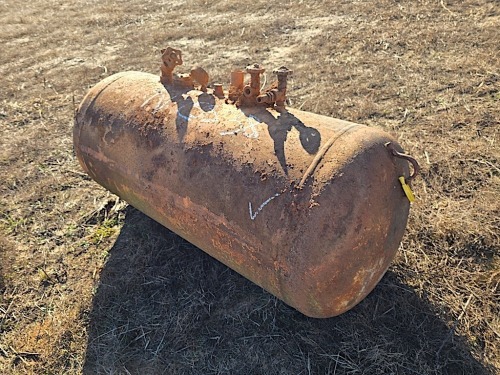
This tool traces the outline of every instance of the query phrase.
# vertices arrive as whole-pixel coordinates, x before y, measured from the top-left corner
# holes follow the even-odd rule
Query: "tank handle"
[[[408,161],[409,161],[413,168],[413,173],[410,173],[410,175],[406,180],[406,184],[410,184],[413,179],[417,176],[420,170],[420,167],[416,159],[409,155],[401,152],[397,151],[394,146],[391,142],[389,142],[385,144],[385,145],[392,155],[398,158],[404,159]]]

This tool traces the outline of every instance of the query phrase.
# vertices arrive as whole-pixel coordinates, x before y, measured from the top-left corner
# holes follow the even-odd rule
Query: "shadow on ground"
[[[473,358],[465,341],[453,334],[435,314],[431,305],[421,299],[392,272],[388,273],[372,294],[353,310],[335,318],[319,320],[305,317],[133,208],[128,206],[124,226],[110,253],[94,298],[89,324],[89,335],[84,374],[368,374],[487,374],[492,373]]]

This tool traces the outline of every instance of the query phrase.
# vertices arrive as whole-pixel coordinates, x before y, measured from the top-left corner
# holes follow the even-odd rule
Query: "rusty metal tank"
[[[207,89],[206,82],[200,82],[200,90],[195,89],[196,81],[188,75],[174,75],[164,58],[161,79],[156,75],[138,72],[119,73],[106,78],[90,90],[77,110],[74,129],[74,143],[76,154],[84,170],[97,182],[135,207],[309,317],[331,317],[347,311],[368,295],[385,273],[397,250],[407,223],[411,194],[407,181],[413,177],[400,147],[391,136],[374,128],[285,107],[286,68],[276,71],[281,84],[261,94],[259,84],[253,81],[244,86],[241,74],[249,73],[256,80],[263,69],[255,65],[236,74],[228,93],[223,92],[219,84]]]

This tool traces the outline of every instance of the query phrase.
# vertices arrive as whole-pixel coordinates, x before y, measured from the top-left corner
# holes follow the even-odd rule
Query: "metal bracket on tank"
[[[398,179],[406,196],[411,203],[416,199],[410,185],[411,181],[419,174],[420,167],[416,159],[409,155],[401,152],[397,151],[392,143],[390,142],[385,144],[386,148],[390,151],[392,156],[399,158],[404,159],[408,161],[412,164],[413,169],[413,173],[411,173],[406,179],[404,176],[400,176]]]
[[[294,72],[283,65],[272,72],[277,75],[277,80],[266,90],[261,93],[260,75],[266,71],[261,65],[256,63],[246,67],[244,70],[238,70],[231,72],[231,77],[230,86],[228,92],[224,92],[222,84],[218,83],[213,83],[213,89],[210,93],[220,99],[225,99],[228,104],[234,104],[238,107],[248,107],[259,106],[273,108],[279,112],[284,111],[287,100],[286,96],[288,76]],[[182,53],[180,50],[169,47],[161,50],[162,56],[162,60],[160,82],[166,85],[174,85],[189,88],[194,88],[194,83],[198,84],[201,91],[207,92],[209,77],[208,73],[201,67],[196,67],[192,68],[189,74],[173,74],[175,67],[183,64]],[[249,81],[245,83],[245,74],[251,75]]]
[[[277,75],[277,82],[273,85],[263,94],[258,96],[256,100],[258,104],[264,103],[269,105],[274,106],[279,109],[284,108],[286,101],[287,79],[288,75],[293,74],[293,71],[289,69],[283,66],[273,71],[273,73]]]
[[[397,151],[394,146],[391,142],[389,142],[385,144],[386,148],[390,151],[392,155],[398,158],[401,158],[406,160],[409,161],[413,168],[413,172],[410,176],[406,178],[406,182],[409,184],[419,173],[420,169],[420,167],[416,159],[409,155],[401,152]]]

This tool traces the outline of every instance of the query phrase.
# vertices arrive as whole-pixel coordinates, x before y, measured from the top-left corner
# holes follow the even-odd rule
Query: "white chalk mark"
[[[218,124],[219,122],[219,120],[217,116],[213,117],[215,118],[207,118],[200,121],[200,123],[207,123]]]
[[[234,130],[221,132],[220,131],[220,135],[224,136],[227,135],[235,135],[239,133],[241,131],[237,129]]]
[[[179,111],[178,112],[177,116],[181,118],[187,122],[189,122],[190,119],[196,118],[196,117],[191,115],[187,116],[183,114]]]
[[[190,95],[178,95],[171,97],[165,92],[160,89],[158,89],[156,93],[147,98],[140,107],[143,108],[149,105],[156,97],[159,100],[151,111],[151,114],[155,115],[166,106],[172,103],[177,103],[177,107],[178,117],[187,122],[191,120],[198,119],[202,123],[220,123],[217,111],[215,111],[215,106],[208,112],[213,113],[211,117],[199,115],[203,110],[198,100],[194,102],[189,110],[189,114],[185,115],[181,111],[185,109],[188,104],[183,102],[182,100],[178,102],[176,99],[182,96],[182,98],[187,99]],[[196,110],[196,115],[192,113],[195,108]],[[150,108],[146,109],[150,111]]]
[[[163,94],[160,98],[160,99],[155,107],[152,111],[153,116],[154,115],[162,108],[168,103],[168,100],[166,104],[164,101],[164,96]]]
[[[276,194],[272,196],[265,201],[259,206],[255,212],[253,212],[251,202],[249,202],[249,212],[251,220],[255,220],[256,216],[262,211],[264,207],[274,199],[280,195],[282,193],[276,193]]]
[[[151,112],[154,116],[155,115],[163,108],[170,103],[173,98],[172,99],[166,98],[167,94],[159,89],[158,89],[156,93],[145,100],[140,107],[143,108],[150,103],[157,97],[159,97],[159,99],[155,106],[152,110]]]
[[[206,114],[203,119],[200,120],[200,123],[219,123],[219,119],[217,111],[215,109],[215,105],[210,111],[206,111],[205,110]],[[201,107],[198,101],[195,106],[201,110],[203,109]],[[209,117],[208,114],[209,114],[213,115]]]
[[[192,114],[192,109],[196,106],[193,104],[189,110],[188,108],[188,115],[183,114],[181,111],[182,110],[189,104],[182,102],[180,103],[178,103],[178,110],[177,108],[178,113],[178,117],[182,118],[184,121],[189,122],[189,120],[196,119],[199,117],[197,116],[196,116]]]
[[[260,122],[256,116],[250,115],[247,119],[247,126],[246,128],[251,130],[251,133],[249,134],[245,132],[244,135],[248,137],[249,138],[257,138],[259,137],[259,133],[257,128],[256,125],[260,123]]]
[[[193,105],[192,108],[194,108],[192,109],[197,108],[201,110],[201,107],[198,101],[194,102],[193,101]]]
[[[258,123],[259,123],[261,122],[258,117],[257,117],[254,115],[250,115],[248,116],[249,120],[250,118],[254,120]]]
[[[213,124],[219,123],[219,119],[217,114],[215,111],[215,114],[213,118],[206,118],[201,120],[200,123],[215,123]]]
[[[241,133],[248,138],[255,139],[259,137],[259,132],[256,125],[260,123],[260,120],[256,117],[252,115],[247,117],[246,126],[241,123],[238,124],[238,127],[228,131],[220,132],[220,135],[224,136],[225,135],[235,135]]]

